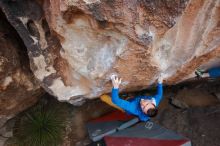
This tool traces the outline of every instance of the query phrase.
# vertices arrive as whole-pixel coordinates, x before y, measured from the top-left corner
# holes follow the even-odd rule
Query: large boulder
[[[109,76],[113,73],[120,75],[123,79],[121,90],[126,91],[139,90],[147,87],[155,82],[159,74],[163,72],[167,84],[175,84],[192,77],[196,68],[201,67],[205,69],[213,66],[219,63],[220,45],[219,12],[220,0],[172,0],[157,0],[153,1],[147,0],[64,0],[56,0],[1,0],[0,5],[8,20],[21,36],[27,48],[32,71],[43,87],[46,91],[55,96],[60,100],[75,103],[86,98],[95,98],[106,92],[110,92],[111,86]]]
[[[38,83],[30,69],[29,64],[29,60],[27,54],[26,49],[23,43],[17,33],[14,29],[7,21],[2,12],[0,12],[0,127],[9,119],[18,113],[26,109],[36,103],[38,99],[43,92],[43,91],[40,87],[39,83]]]

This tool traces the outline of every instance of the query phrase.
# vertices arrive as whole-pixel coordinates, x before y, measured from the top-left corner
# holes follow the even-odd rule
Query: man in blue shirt
[[[133,98],[128,100],[124,100],[119,97],[119,86],[121,83],[121,79],[120,79],[116,76],[111,77],[113,86],[112,93],[112,101],[114,105],[113,106],[120,109],[124,110],[126,113],[138,116],[141,121],[146,121],[150,119],[150,117],[154,117],[157,113],[157,108],[162,98],[163,91],[162,82],[163,78],[161,77],[159,77],[158,81],[157,90],[157,94],[153,96],[137,96]],[[105,102],[109,104],[109,102],[109,101],[106,100],[107,96],[102,96],[101,99],[102,100]],[[110,103],[111,106],[113,104],[111,103]]]

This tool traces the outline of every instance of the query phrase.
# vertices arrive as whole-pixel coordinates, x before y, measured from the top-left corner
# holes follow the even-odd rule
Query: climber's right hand
[[[163,78],[164,74],[161,73],[158,78],[158,83],[161,84],[163,83],[164,77]]]
[[[120,84],[121,84],[121,80],[123,79],[117,77],[117,75],[112,75],[111,78],[114,89],[118,89]]]

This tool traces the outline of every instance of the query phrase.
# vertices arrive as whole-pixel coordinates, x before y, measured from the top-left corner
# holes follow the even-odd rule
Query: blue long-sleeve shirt
[[[138,116],[141,121],[146,121],[150,119],[149,116],[142,111],[140,104],[141,99],[150,99],[154,98],[156,105],[155,104],[156,108],[159,104],[162,98],[163,90],[162,84],[158,83],[157,90],[157,94],[153,96],[137,96],[129,100],[124,100],[119,97],[119,89],[112,89],[112,102],[116,105],[123,109],[126,113],[131,114]]]

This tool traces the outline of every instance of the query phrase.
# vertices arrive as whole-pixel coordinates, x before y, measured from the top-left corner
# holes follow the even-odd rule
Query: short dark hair
[[[150,117],[155,117],[157,115],[158,111],[156,108],[150,108],[149,110],[148,108],[147,115]]]

